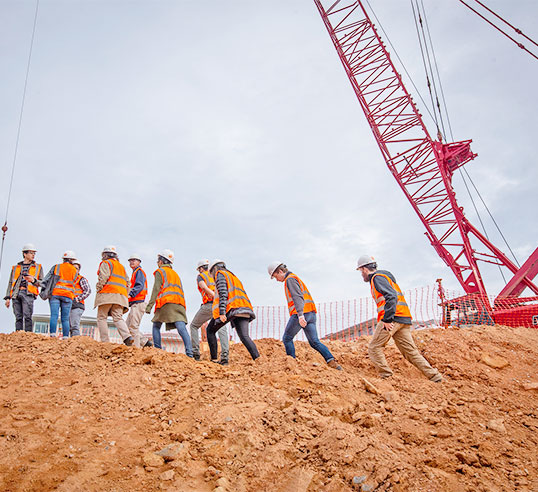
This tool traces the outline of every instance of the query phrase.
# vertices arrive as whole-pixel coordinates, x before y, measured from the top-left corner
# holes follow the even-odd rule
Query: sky
[[[347,300],[370,295],[354,266],[360,254],[374,255],[380,267],[392,271],[403,289],[433,285],[439,277],[447,288],[460,289],[454,277],[424,236],[423,226],[387,169],[313,0],[235,1],[41,0],[35,36],[10,207],[0,283],[5,290],[11,266],[20,260],[22,244],[33,242],[46,271],[60,260],[64,250],[74,250],[82,263],[82,272],[94,287],[102,247],[114,243],[126,268],[129,254],[139,252],[151,286],[157,252],[167,247],[176,253],[175,267],[183,280],[190,319],[200,304],[195,267],[199,258],[221,258],[240,277],[254,305],[284,305],[283,287],[269,279],[266,268],[274,259],[285,263],[305,281],[316,301]],[[455,140],[473,139],[472,150],[480,155],[466,167],[521,264],[538,245],[538,169],[535,152],[538,63],[457,1],[424,0]],[[0,4],[0,215],[5,213],[36,1],[4,0]],[[374,11],[420,91],[426,96],[424,73],[410,3],[397,0],[369,0]],[[536,40],[537,2],[489,0],[486,4]],[[479,225],[463,183],[455,176],[453,185],[471,223]],[[488,292],[496,294],[505,285],[497,271],[484,268]],[[12,332],[14,322],[11,310],[0,308],[0,332]],[[489,220],[484,222],[494,244],[507,251]],[[38,299],[34,313],[48,313],[48,303]],[[403,78],[423,114],[427,113],[410,83]],[[92,293],[85,315],[94,316]],[[150,316],[145,317],[141,329],[150,330]],[[431,134],[435,133],[432,120],[424,117]]]

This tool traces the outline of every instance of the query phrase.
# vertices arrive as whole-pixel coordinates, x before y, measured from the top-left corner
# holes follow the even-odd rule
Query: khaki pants
[[[202,305],[196,314],[190,325],[190,331],[193,350],[193,354],[199,356],[200,354],[200,327],[206,322],[212,319],[212,303],[207,303]],[[227,327],[226,325],[219,329],[217,333],[219,337],[221,345],[221,358],[228,359],[229,353],[229,340]]]
[[[375,366],[382,378],[390,377],[393,373],[387,363],[383,350],[386,345],[392,336],[397,347],[404,357],[425,375],[429,379],[433,381],[439,381],[443,378],[437,369],[431,367],[427,360],[421,355],[416,346],[411,334],[411,325],[407,325],[394,322],[394,329],[390,332],[384,328],[384,322],[378,322],[372,339],[369,345],[368,350],[369,358]]]
[[[130,336],[134,337],[134,347],[140,347],[140,334],[139,327],[147,306],[147,302],[143,301],[132,305],[127,316],[126,323],[130,332]]]
[[[118,304],[106,304],[98,306],[97,319],[97,325],[100,335],[101,342],[109,342],[110,340],[108,330],[107,319],[110,315],[119,333],[122,340],[123,341],[131,336],[127,325],[123,319],[123,307]]]

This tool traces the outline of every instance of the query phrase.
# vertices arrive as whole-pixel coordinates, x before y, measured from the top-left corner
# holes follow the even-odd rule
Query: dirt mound
[[[253,363],[242,346],[234,345],[228,368],[152,349],[138,349],[99,343],[83,336],[63,342],[24,332],[0,336],[1,397],[0,416],[0,489],[7,491],[132,491],[153,490],[239,492],[243,491],[336,492],[353,490],[430,491],[538,491],[538,419],[537,400],[538,330],[476,327],[463,330],[456,329],[416,332],[416,339],[425,356],[446,376],[443,384],[429,383],[389,345],[385,353],[396,374],[390,381],[380,381],[366,358],[367,337],[352,343],[329,342],[330,349],[344,366],[343,373],[327,367],[319,355],[302,343],[297,343],[298,360],[287,358],[281,343],[274,340],[257,341],[263,359]]]

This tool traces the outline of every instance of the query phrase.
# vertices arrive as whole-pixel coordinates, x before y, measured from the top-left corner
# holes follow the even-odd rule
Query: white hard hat
[[[81,264],[79,260],[75,258],[75,259],[72,260],[72,264],[75,265],[79,265],[80,268]]]
[[[109,245],[104,247],[102,253],[112,253],[117,254],[117,251],[116,246],[112,245]]]
[[[365,255],[363,255],[358,259],[357,264],[357,270],[361,267],[374,263],[376,263],[376,261],[373,256]]]
[[[283,265],[283,262],[277,261],[273,261],[275,262],[272,262],[268,265],[267,270],[271,278],[272,278],[274,273],[280,265]]]
[[[209,263],[208,268],[210,271],[216,264],[221,263],[225,264],[224,260],[218,259],[214,259]]]
[[[162,249],[158,254],[158,256],[160,256],[168,260],[172,263],[174,262],[174,253],[172,250],[168,249]]]
[[[132,253],[128,258],[128,260],[137,260],[142,261],[141,259],[141,255],[140,255],[137,253]]]
[[[76,256],[75,252],[71,251],[72,250],[68,250],[66,251],[65,251],[62,257],[65,259],[76,260]]]
[[[197,268],[201,267],[202,266],[208,266],[209,264],[209,259],[200,259],[197,264]]]
[[[37,249],[34,244],[30,243],[25,243],[22,248],[22,252],[32,251],[35,252],[37,251]]]

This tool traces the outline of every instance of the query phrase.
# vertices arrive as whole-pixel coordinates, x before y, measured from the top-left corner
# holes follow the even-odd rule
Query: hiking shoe
[[[153,347],[153,342],[149,339],[148,339],[143,346],[143,348],[149,347]]]
[[[343,370],[341,366],[340,366],[336,360],[337,359],[333,359],[327,363],[328,366],[334,369],[339,370]]]
[[[218,363],[221,365],[229,365],[229,361],[226,359],[221,359]]]
[[[435,383],[439,383],[443,382],[443,379],[441,375],[440,374],[436,376],[435,377],[429,380]]]
[[[194,360],[199,361],[201,360],[200,355],[201,354],[193,354],[193,356]]]
[[[130,336],[124,340],[123,343],[127,346],[132,346],[134,344],[134,340],[133,337]]]

